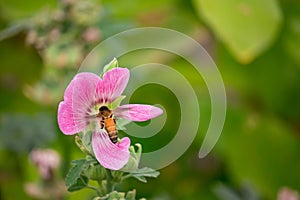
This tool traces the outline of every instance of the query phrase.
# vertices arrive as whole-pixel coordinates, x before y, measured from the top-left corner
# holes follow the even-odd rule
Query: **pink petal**
[[[64,101],[59,104],[58,111],[58,123],[60,128],[63,133],[68,135],[77,133],[81,131],[89,124],[89,119],[86,117],[89,116],[89,112],[94,104],[94,98],[97,84],[100,79],[96,74],[84,72],[84,73],[78,73],[70,83],[67,88],[64,95]]]
[[[163,110],[157,107],[149,105],[137,104],[126,104],[128,105],[123,105],[118,107],[114,112],[115,116],[118,117],[128,119],[132,121],[146,121],[150,119],[154,118],[162,114],[163,112]]]
[[[130,154],[128,149],[130,144],[130,142],[129,138],[124,138],[119,142],[117,144],[113,144],[109,138],[108,133],[103,129],[98,128],[93,134],[92,139],[92,145],[94,153],[96,158],[103,167],[114,170],[118,170],[122,168],[128,161]]]
[[[58,122],[60,130],[65,134],[68,135],[76,134],[77,132],[77,127],[79,126],[76,126],[74,120],[73,121],[73,116],[71,106],[64,102],[60,102],[58,109]]]
[[[129,70],[126,68],[115,68],[105,73],[103,80],[99,81],[97,87],[97,98],[99,103],[102,102],[111,102],[114,100],[122,94],[128,82],[130,74],[129,75]]]

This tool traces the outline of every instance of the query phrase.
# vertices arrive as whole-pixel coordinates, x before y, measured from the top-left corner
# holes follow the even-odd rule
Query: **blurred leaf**
[[[241,189],[240,187],[237,191],[234,190],[230,187],[224,184],[217,184],[213,189],[213,190],[219,198],[221,200],[258,200],[260,199],[256,192],[253,189],[250,184],[243,184]]]
[[[300,64],[299,48],[300,46],[300,11],[299,13],[300,6],[299,2],[295,1],[290,1],[289,3],[285,4],[284,4],[283,8],[285,12],[285,28],[283,32],[283,46],[287,53],[288,53],[287,56],[290,57],[296,61],[299,68]]]
[[[23,35],[17,35],[16,37],[10,38],[6,40],[0,41],[0,44],[2,51],[0,55],[1,62],[0,75],[0,89],[4,89],[13,90],[19,89],[26,83],[32,83],[38,80],[40,76],[42,67],[42,63],[40,58],[38,54],[34,49],[24,45],[24,39]]]
[[[146,13],[148,13],[155,10],[162,10],[168,8],[172,5],[173,1],[172,0],[154,1],[145,1],[133,0],[129,2],[121,1],[123,0],[118,0],[114,1],[104,0],[103,3],[108,7],[107,11],[108,10],[110,9],[113,15],[118,17],[118,19],[135,18],[136,18]],[[123,8],[126,7],[126,9]]]
[[[225,43],[227,47],[241,63],[249,63],[271,46],[275,39],[280,27],[282,15],[280,9],[276,0],[264,0],[266,1],[254,0],[245,1],[239,0],[230,0],[225,2],[221,0],[212,0],[208,1],[204,0],[194,0],[196,8],[201,15],[217,36]]]
[[[55,42],[57,43],[50,44],[48,48],[45,49],[45,51],[43,55],[46,65],[53,66],[60,68],[64,68],[68,67],[71,68],[77,65],[81,60],[83,55],[82,48],[80,45],[73,45],[69,40],[73,37],[66,34],[68,39],[64,39],[63,42],[57,41]]]
[[[225,185],[222,184],[218,184],[218,185],[213,188],[215,189],[213,189],[216,194],[220,199],[221,200],[241,200],[241,199],[238,194],[234,193],[236,192],[234,191],[230,188]]]
[[[81,174],[86,168],[88,164],[86,160],[87,159],[82,159],[73,161],[72,162],[73,167],[71,168],[66,176],[65,182],[66,180],[66,186],[69,188],[73,186],[74,185],[76,185],[81,176]]]
[[[0,143],[6,148],[19,153],[25,153],[31,150],[36,147],[40,147],[46,144],[48,144],[55,139],[54,125],[51,117],[47,114],[43,113],[39,113],[39,114],[31,116],[32,115],[18,114],[2,114],[0,133],[1,139]]]
[[[26,1],[10,0],[1,0],[0,2],[1,12],[3,12],[3,15],[1,16],[5,16],[7,20],[16,20],[25,17],[29,17],[35,12],[44,7],[48,6],[55,7],[53,6],[57,4],[57,1],[55,0],[38,1],[30,0]]]
[[[291,129],[283,122],[269,115],[260,115],[257,113],[250,113],[242,109],[238,110],[229,110],[227,117],[227,122],[224,129],[222,137],[218,146],[220,152],[226,160],[227,169],[233,180],[240,184],[247,180],[257,190],[270,199],[275,199],[276,194],[278,189],[284,185],[299,190],[300,188],[299,181],[300,177],[299,166],[300,168],[300,163],[298,158],[300,149],[300,143]]]

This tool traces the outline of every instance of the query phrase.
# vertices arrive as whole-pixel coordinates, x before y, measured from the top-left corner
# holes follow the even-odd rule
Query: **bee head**
[[[101,106],[99,109],[99,113],[103,116],[105,117],[109,117],[111,114],[111,112],[107,106]]]

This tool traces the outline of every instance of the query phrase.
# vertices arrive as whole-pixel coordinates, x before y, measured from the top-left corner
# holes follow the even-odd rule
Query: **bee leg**
[[[102,119],[100,122],[101,129],[105,128],[104,127],[104,121]]]

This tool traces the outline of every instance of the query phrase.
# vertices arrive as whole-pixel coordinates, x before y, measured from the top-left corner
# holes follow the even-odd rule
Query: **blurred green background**
[[[86,189],[72,193],[65,192],[63,180],[70,166],[70,161],[84,156],[74,143],[74,137],[65,136],[59,131],[56,120],[57,106],[70,79],[77,71],[82,60],[95,45],[112,35],[131,28],[153,26],[169,28],[179,31],[193,38],[205,47],[216,63],[223,78],[226,89],[228,104],[225,126],[219,141],[211,153],[204,159],[198,159],[198,152],[210,118],[210,99],[202,78],[196,74],[192,66],[183,59],[166,53],[152,50],[131,53],[119,59],[119,65],[127,67],[145,62],[157,62],[171,66],[182,74],[189,80],[198,96],[201,113],[201,121],[198,134],[192,145],[179,160],[161,170],[159,178],[151,180],[146,184],[131,180],[118,187],[122,191],[137,188],[137,196],[155,200],[182,199],[219,199],[224,200],[247,199],[275,199],[288,200],[284,195],[297,198],[297,191],[300,191],[300,0],[208,0],[163,0],[159,1],[81,0],[57,0],[35,1],[0,0],[0,92],[1,96],[0,111],[0,199],[6,200],[17,199],[90,199],[96,194]],[[176,133],[180,118],[179,105],[173,93],[166,88],[155,85],[142,86],[129,101],[163,105],[168,114],[167,122],[161,132],[150,140],[132,138],[132,142],[142,142],[145,151],[157,149],[170,141]],[[32,150],[50,148],[56,150],[60,158],[60,165],[54,171],[51,179],[42,177],[31,155]]]

